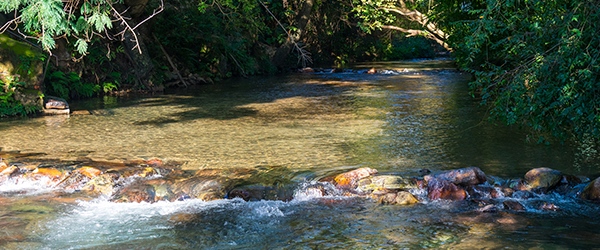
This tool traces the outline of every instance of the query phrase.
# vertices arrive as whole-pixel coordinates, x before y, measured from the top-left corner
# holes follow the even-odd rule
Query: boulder
[[[418,199],[412,194],[406,191],[400,191],[396,192],[392,192],[380,195],[372,195],[372,198],[376,199],[379,203],[383,204],[398,205],[408,205],[418,203]]]
[[[434,200],[438,199],[455,200],[462,200],[466,199],[467,195],[466,191],[461,187],[456,185],[450,181],[445,179],[435,178],[430,176],[426,176],[425,179],[427,182],[428,198]]]
[[[446,171],[432,176],[438,179],[443,179],[451,182],[457,185],[467,186],[481,184],[486,182],[487,178],[485,174],[482,170],[477,167],[467,167],[469,168],[464,168]]]
[[[258,184],[252,185],[246,185],[237,187],[232,190],[227,194],[227,198],[231,199],[236,198],[241,198],[247,201],[273,200],[290,201],[293,197],[293,190],[289,188],[283,187],[266,186]]]
[[[346,188],[353,189],[357,188],[358,184],[358,180],[365,178],[377,173],[378,171],[375,169],[364,167],[366,168],[362,168],[356,169],[351,171],[336,175],[333,180],[334,184],[339,188]]]
[[[365,178],[361,179],[357,182],[358,188],[359,190],[364,191],[371,192],[379,190],[404,190],[414,188],[418,188],[416,179],[410,178],[406,178],[401,176],[389,175],[378,175],[374,176],[369,176]]]
[[[544,192],[550,190],[558,185],[561,181],[563,177],[562,173],[560,171],[548,168],[536,168],[529,171],[525,174],[525,180],[527,184],[527,188],[530,190],[540,190]]]
[[[585,187],[579,196],[581,199],[593,201],[598,202],[600,202],[600,177],[599,177],[594,180],[585,186]]]

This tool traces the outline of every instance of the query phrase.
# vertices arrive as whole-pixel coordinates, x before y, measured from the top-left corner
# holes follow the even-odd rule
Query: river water
[[[599,206],[570,197],[555,195],[540,195],[527,203],[551,202],[559,207],[558,211],[542,211],[529,204],[524,212],[481,213],[466,208],[473,205],[466,202],[426,201],[410,206],[380,205],[368,199],[339,196],[322,197],[302,187],[330,174],[361,167],[375,168],[380,172],[415,176],[421,168],[436,171],[473,166],[479,167],[488,175],[500,179],[521,178],[530,168],[549,167],[574,175],[594,178],[600,175],[598,154],[593,145],[583,143],[542,145],[522,130],[487,123],[484,109],[468,94],[469,75],[453,70],[452,61],[429,60],[355,65],[357,70],[338,73],[291,74],[286,76],[232,80],[222,84],[203,86],[145,98],[106,98],[70,104],[73,110],[89,110],[89,115],[8,120],[0,122],[0,156],[10,159],[15,153],[30,160],[64,162],[89,160],[115,163],[156,158],[181,164],[182,170],[255,168],[276,178],[292,179],[298,185],[292,201],[266,201],[248,202],[238,199],[206,202],[194,199],[173,202],[141,203],[111,203],[106,198],[62,200],[52,198],[52,192],[27,183],[3,184],[0,188],[0,248],[15,249],[382,249],[446,248],[453,249],[549,249],[592,248],[600,245]],[[373,75],[365,74],[363,69],[376,67],[380,73]]]

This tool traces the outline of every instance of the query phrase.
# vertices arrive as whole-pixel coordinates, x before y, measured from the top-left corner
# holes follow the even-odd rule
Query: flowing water
[[[552,194],[536,196],[525,203],[526,212],[477,213],[474,202],[426,201],[410,206],[381,205],[364,198],[316,194],[306,187],[325,176],[360,167],[372,167],[380,172],[414,176],[423,168],[437,171],[472,166],[480,167],[486,174],[498,179],[521,178],[531,167],[549,167],[574,175],[595,178],[600,174],[598,154],[593,145],[540,145],[519,129],[496,126],[487,122],[484,110],[469,96],[468,83],[470,76],[453,70],[451,61],[435,60],[356,65],[357,69],[376,67],[380,73],[371,76],[360,70],[337,73],[294,74],[276,77],[245,79],[142,98],[118,98],[112,97],[71,104],[73,110],[89,110],[89,115],[8,120],[0,122],[0,155],[10,161],[14,158],[48,162],[93,161],[115,163],[156,158],[180,164],[183,171],[206,169],[257,169],[261,178],[291,180],[296,186],[292,201],[264,201],[247,202],[240,199],[225,199],[207,202],[195,199],[171,202],[143,203],[114,203],[103,197],[92,199],[84,197],[57,198],[53,188],[41,188],[35,183],[5,183],[0,186],[0,248],[11,249],[391,249],[438,248],[461,249],[569,249],[595,248],[600,244],[599,218],[600,206],[571,197]],[[539,210],[537,204],[549,201],[559,207],[558,211]]]

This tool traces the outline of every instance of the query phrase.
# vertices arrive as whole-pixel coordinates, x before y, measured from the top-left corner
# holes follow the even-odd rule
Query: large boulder
[[[370,192],[381,190],[403,190],[415,188],[419,188],[418,187],[416,179],[412,178],[408,178],[400,176],[390,175],[378,175],[374,176],[369,176],[358,181],[358,190]]]
[[[525,174],[525,180],[527,184],[527,188],[530,190],[536,190],[547,191],[557,186],[561,181],[563,177],[562,173],[560,171],[548,168],[542,167],[544,168],[538,168],[532,169]]]
[[[437,178],[429,176],[425,176],[425,180],[427,181],[428,198],[432,200],[440,199],[451,200],[462,200],[466,199],[467,195],[466,191],[461,187],[445,179]]]
[[[451,182],[457,185],[467,186],[481,184],[486,182],[487,178],[485,174],[482,170],[477,167],[468,167],[465,168],[450,170],[440,173],[434,175],[432,176],[438,179],[443,179]]]
[[[399,191],[397,192],[392,192],[380,195],[375,195],[371,196],[375,199],[379,201],[378,202],[383,204],[398,205],[408,205],[418,203],[418,199],[412,194],[406,191]]]
[[[347,172],[336,175],[333,180],[335,185],[339,188],[355,189],[358,185],[358,182],[360,179],[368,177],[377,173],[378,171],[375,169],[364,167],[366,168],[360,168]]]
[[[594,180],[588,184],[586,186],[580,194],[580,198],[587,200],[598,202],[600,202],[600,177]]]

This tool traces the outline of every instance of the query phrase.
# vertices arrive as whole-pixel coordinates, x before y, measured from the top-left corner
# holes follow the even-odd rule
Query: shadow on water
[[[314,79],[308,80],[310,76],[295,74],[297,75],[266,78],[258,78],[246,79],[241,83],[236,80],[231,80],[215,85],[196,86],[181,90],[169,90],[166,94],[138,99],[125,99],[118,101],[118,107],[129,107],[133,106],[146,107],[156,107],[173,106],[178,108],[174,112],[145,120],[133,122],[137,125],[148,125],[159,126],[171,123],[186,122],[201,119],[229,120],[247,117],[261,118],[258,110],[252,107],[246,107],[246,105],[253,104],[272,103],[278,100],[298,97],[303,98],[316,98],[322,102],[339,99],[358,86],[322,79]],[[72,104],[74,109],[86,109],[93,113],[97,110],[107,108],[100,102],[94,101],[92,102],[76,102]],[[310,115],[310,110],[296,110],[292,107],[283,107],[278,116],[287,116]]]

